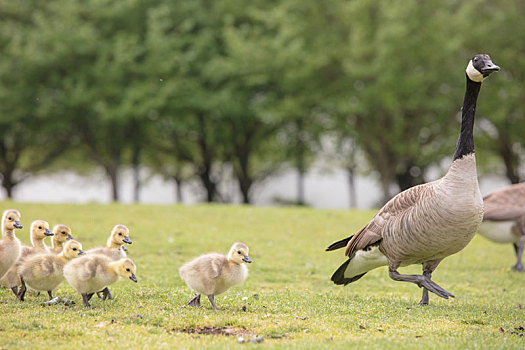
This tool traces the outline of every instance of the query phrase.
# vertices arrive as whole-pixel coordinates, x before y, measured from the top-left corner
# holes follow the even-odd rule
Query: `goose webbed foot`
[[[422,298],[419,303],[420,306],[427,306],[429,303],[429,298],[428,289],[423,287]],[[423,271],[423,276],[424,276],[430,280],[431,278],[431,272],[427,271]]]
[[[188,301],[188,305],[192,307],[200,307],[200,299],[201,295],[199,294],[197,294],[197,295]]]
[[[214,295],[208,295],[208,298],[213,307],[214,311],[219,310],[217,306],[215,304],[214,299]]]
[[[395,271],[389,271],[389,275],[393,280],[400,281],[408,282],[416,284],[420,287],[426,288],[429,291],[443,298],[447,299],[450,297],[454,297],[454,295],[450,293],[432,281],[427,277],[423,275],[402,275]],[[422,299],[423,303],[426,300]]]

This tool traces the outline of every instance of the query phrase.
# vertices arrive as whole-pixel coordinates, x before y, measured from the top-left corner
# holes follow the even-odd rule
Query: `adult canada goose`
[[[483,217],[483,203],[478,185],[474,149],[473,130],[476,104],[482,81],[492,73],[501,69],[493,63],[488,55],[476,55],[470,60],[466,69],[466,89],[463,106],[460,134],[453,162],[445,176],[435,181],[410,188],[398,194],[387,203],[366,226],[355,234],[330,245],[327,251],[346,247],[345,254],[349,258],[337,270],[331,278],[334,283],[346,285],[357,280],[369,271],[378,267],[388,265],[390,277],[394,280],[414,283],[423,288],[423,294],[419,305],[428,305],[428,290],[445,299],[454,296],[431,280],[432,273],[443,259],[462,250],[472,239]],[[406,266],[413,264],[423,264],[423,275],[403,275],[397,271],[400,266]]]
[[[214,310],[218,309],[214,301],[214,296],[224,292],[234,285],[242,283],[247,278],[248,272],[248,267],[243,263],[252,263],[248,255],[250,249],[243,243],[238,242],[233,244],[227,256],[222,254],[214,253],[203,255],[185,264],[180,268],[179,273],[181,277],[187,284],[192,289],[200,293],[188,302],[188,305],[195,307],[200,306],[200,298],[201,294],[205,294],[211,302]]]
[[[17,297],[18,293],[18,288],[22,283],[17,269],[20,261],[28,256],[39,253],[49,253],[49,249],[44,242],[45,238],[54,235],[49,229],[49,224],[43,220],[36,220],[32,222],[30,229],[30,241],[32,246],[22,246],[21,248],[19,257],[15,263],[5,274],[0,282],[10,288]]]
[[[133,244],[129,237],[130,232],[126,225],[118,224],[113,227],[105,247],[101,247],[93,248],[87,251],[87,254],[102,254],[114,260],[118,260],[127,257],[126,251],[128,250],[124,246],[124,244]],[[108,287],[107,286],[104,290],[97,292],[97,296],[103,300],[108,299],[113,299]],[[102,293],[102,296],[99,294]]]
[[[2,277],[16,261],[20,255],[21,245],[20,241],[16,236],[14,230],[23,228],[20,222],[21,215],[18,210],[12,209],[4,211],[1,221],[2,239],[0,242],[0,277]]]
[[[56,254],[61,253],[64,245],[67,241],[73,239],[71,229],[67,226],[62,224],[54,225],[53,232],[52,243],[52,247],[50,251]]]
[[[121,277],[128,278],[134,282],[137,282],[136,274],[136,267],[131,259],[125,258],[115,261],[105,255],[99,254],[92,254],[74,260],[67,264],[64,269],[64,276],[71,286],[81,294],[86,307],[91,307],[89,301],[94,293],[118,281]]]
[[[24,302],[24,297],[26,290],[26,284],[32,288],[39,291],[47,291],[50,299],[53,299],[52,291],[57,288],[64,279],[63,272],[64,266],[71,260],[85,254],[82,250],[82,245],[78,242],[74,240],[70,240],[65,244],[63,252],[57,255],[51,252],[39,254],[34,254],[22,259],[20,263],[17,263],[18,267],[17,271],[20,276],[22,286],[18,295],[19,300]]]
[[[522,255],[524,250],[525,240],[525,183],[514,184],[493,192],[483,198],[485,208],[483,222],[477,232],[489,240],[499,243],[512,243],[517,257],[517,261],[513,268],[518,271],[525,272],[525,269],[522,263]]]

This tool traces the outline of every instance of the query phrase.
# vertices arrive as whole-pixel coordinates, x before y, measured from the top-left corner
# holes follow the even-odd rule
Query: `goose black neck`
[[[473,131],[475,115],[476,104],[480,89],[482,83],[472,81],[467,75],[467,80],[466,89],[462,111],[462,118],[460,134],[455,155],[454,156],[454,160],[459,159],[468,154],[474,153],[474,146]]]

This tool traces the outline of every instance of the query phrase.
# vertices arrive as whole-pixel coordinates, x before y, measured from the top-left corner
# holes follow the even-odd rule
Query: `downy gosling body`
[[[429,300],[428,291],[432,292],[441,297],[447,299],[454,296],[431,280],[432,273],[443,259],[462,250],[473,238],[483,218],[483,203],[478,185],[474,147],[473,131],[476,104],[482,81],[493,72],[499,70],[499,66],[494,65],[488,55],[476,55],[469,61],[466,71],[466,89],[464,97],[460,134],[452,164],[444,177],[435,181],[410,188],[397,195],[388,202],[367,225],[355,234],[330,245],[326,250],[333,250],[345,247],[345,255],[349,258],[336,270],[331,279],[335,284],[346,285],[358,280],[369,271],[378,267],[388,265],[390,279],[412,283],[424,288],[420,305],[427,305]],[[398,272],[398,267],[422,263],[423,275],[403,275]]]
[[[130,232],[126,225],[118,224],[113,228],[107,241],[106,247],[101,247],[93,248],[87,251],[87,254],[101,254],[106,256],[113,260],[117,260],[122,259],[127,257],[126,251],[128,250],[124,246],[124,244],[133,244],[129,237]],[[104,299],[113,299],[109,288],[105,288],[101,291],[98,291],[97,292],[97,297]],[[101,297],[100,292],[103,293]]]
[[[9,210],[5,210],[2,216],[1,226],[2,234],[2,240],[0,240],[0,277],[4,276],[4,275],[19,258],[21,247],[21,243],[15,234],[15,229],[19,229],[23,228],[20,222],[21,216],[18,210],[10,209]]]
[[[64,276],[71,286],[81,294],[84,303],[86,307],[91,307],[89,301],[93,294],[114,283],[123,277],[128,278],[134,282],[137,282],[136,274],[136,267],[132,260],[128,258],[124,258],[116,261],[104,255],[98,254],[92,254],[76,259],[65,266],[64,271]]]
[[[52,246],[50,249],[51,252],[57,254],[61,253],[65,244],[69,240],[74,239],[72,235],[71,229],[67,226],[62,224],[57,224],[59,225],[55,225],[53,229]]]
[[[179,271],[180,276],[191,289],[195,290],[198,294],[188,302],[188,305],[195,307],[200,306],[200,298],[201,294],[206,295],[210,301],[214,310],[218,309],[214,301],[214,296],[222,293],[229,289],[231,286],[243,283],[248,275],[248,269],[245,263],[251,263],[248,246],[243,243],[237,242],[232,245],[227,256],[216,253],[212,253],[200,256],[182,266]]]
[[[11,289],[16,297],[18,294],[18,287],[22,284],[17,269],[21,260],[31,255],[43,253],[49,253],[49,249],[44,242],[45,238],[54,235],[49,229],[49,223],[43,220],[36,220],[32,222],[30,229],[30,241],[33,246],[27,246],[23,245],[21,248],[20,255],[16,262],[7,272],[2,279],[1,283]]]
[[[22,284],[18,297],[23,302],[26,290],[26,285],[38,291],[47,291],[50,299],[52,299],[52,291],[57,288],[64,279],[63,270],[68,262],[84,254],[81,244],[74,240],[70,240],[65,244],[63,252],[57,255],[51,252],[31,255],[23,259],[20,263],[17,270],[21,280]]]
[[[498,243],[509,243],[513,244],[517,260],[516,264],[512,268],[517,271],[525,272],[525,269],[522,262],[522,256],[524,251],[525,241],[525,183],[517,183],[493,192],[483,198],[485,210],[484,215],[483,222],[478,231],[479,234],[492,241]]]

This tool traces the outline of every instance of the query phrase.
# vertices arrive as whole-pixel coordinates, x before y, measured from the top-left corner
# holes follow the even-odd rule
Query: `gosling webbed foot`
[[[82,295],[83,301],[85,305],[87,308],[91,308],[91,306],[89,302],[90,299],[93,293],[92,292],[90,296],[87,295],[89,294],[83,293]]]
[[[108,288],[109,287],[107,287],[102,290],[103,297],[102,298],[103,300],[110,299],[108,300],[113,300],[113,297]]]
[[[12,287],[11,289],[17,298],[18,296],[18,286],[14,286],[16,287]]]
[[[200,299],[201,295],[199,294],[196,295],[196,296],[189,300],[187,304],[192,307],[200,307]]]

